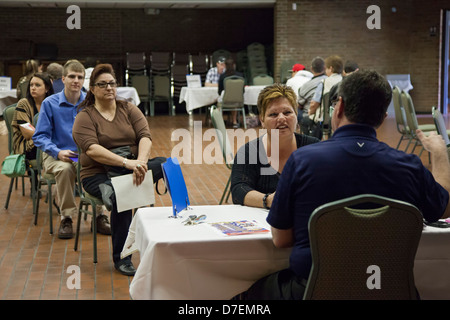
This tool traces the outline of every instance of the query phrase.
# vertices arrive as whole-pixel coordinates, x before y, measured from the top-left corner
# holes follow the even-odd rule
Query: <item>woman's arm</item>
[[[244,205],[246,206],[259,207],[264,208],[264,204],[263,199],[266,195],[256,190],[254,190],[247,193],[244,198]],[[272,194],[269,194],[266,200],[267,207],[270,208],[272,204],[272,203],[275,193],[270,193]]]

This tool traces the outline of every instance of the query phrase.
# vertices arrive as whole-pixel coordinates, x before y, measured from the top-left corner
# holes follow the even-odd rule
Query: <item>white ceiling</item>
[[[31,0],[0,0],[0,7],[27,7],[50,8],[66,8],[70,5],[77,5],[81,8],[146,8],[169,9],[195,9],[228,8],[255,8],[274,7],[276,0],[197,0],[118,0],[113,1],[107,0],[94,0],[90,1],[68,0],[45,1]]]

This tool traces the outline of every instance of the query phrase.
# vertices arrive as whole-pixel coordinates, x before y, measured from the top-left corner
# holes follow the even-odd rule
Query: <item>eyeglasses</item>
[[[95,86],[97,86],[102,89],[107,88],[108,84],[111,88],[114,88],[118,86],[118,83],[114,81],[110,81],[112,82],[100,82],[95,84]]]

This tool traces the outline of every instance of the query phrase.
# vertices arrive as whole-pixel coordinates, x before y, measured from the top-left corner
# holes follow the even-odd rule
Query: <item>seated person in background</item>
[[[423,145],[432,155],[432,173],[423,165],[421,159],[413,154],[408,154],[390,147],[376,139],[376,130],[383,122],[387,115],[387,110],[392,98],[392,90],[387,80],[376,71],[358,71],[344,78],[339,88],[339,97],[332,116],[333,137],[328,140],[302,148],[294,152],[287,162],[278,184],[277,191],[267,218],[268,223],[272,226],[272,234],[274,245],[280,248],[293,247],[290,258],[290,267],[270,275],[256,282],[247,293],[247,299],[302,299],[310,272],[312,262],[309,239],[308,222],[313,211],[321,205],[361,194],[374,194],[407,202],[417,207],[422,213],[425,220],[432,222],[449,216],[450,165],[445,144],[442,138],[433,133],[426,137],[419,129],[417,133]]]
[[[64,90],[64,84],[62,80],[63,71],[63,67],[61,64],[57,63],[50,63],[47,67],[46,71],[50,76],[52,80],[54,93],[58,93]]]
[[[295,132],[297,125],[297,97],[292,88],[282,84],[274,84],[264,88],[259,94],[257,104],[262,128],[267,129],[267,133],[254,140],[250,141],[239,149],[234,159],[231,176],[231,188],[233,203],[248,206],[270,208],[277,186],[279,179],[287,160],[293,151],[306,145],[319,142],[317,138],[306,136]],[[278,152],[278,156],[271,154],[275,147]]]
[[[349,60],[347,60],[344,66],[344,70],[342,74],[343,78],[344,77],[350,74],[359,70],[359,67],[356,62]],[[336,101],[338,97],[338,90],[340,82],[336,83],[338,84],[333,85],[329,92],[330,92],[329,96],[330,104],[330,106],[332,101]]]
[[[20,154],[25,153],[26,159],[31,160],[36,159],[36,148],[32,139],[35,129],[31,127],[26,127],[20,126],[27,123],[33,125],[34,116],[40,111],[43,100],[54,93],[51,81],[49,75],[46,73],[36,73],[29,79],[26,97],[20,100],[17,104],[12,122],[13,136],[13,149],[15,154]]]
[[[43,168],[46,173],[54,174],[56,182],[57,198],[61,213],[61,221],[58,232],[59,239],[69,239],[73,237],[73,225],[72,216],[77,214],[78,209],[74,191],[77,172],[76,167],[76,163],[70,158],[77,157],[77,147],[72,137],[72,129],[77,110],[77,106],[84,100],[85,95],[81,90],[84,79],[84,67],[78,60],[70,60],[65,63],[63,73],[64,90],[59,93],[51,95],[42,102],[39,118],[33,138],[34,144],[43,151]],[[110,227],[107,216],[102,213],[101,206],[97,210],[97,232],[104,234],[110,234]]]
[[[226,77],[233,76],[239,76],[244,78],[243,74],[235,70],[236,66],[233,59],[231,58],[227,58],[225,62],[225,71],[220,75],[218,83],[218,87],[219,101],[221,101],[222,95],[224,88],[224,80]],[[233,124],[233,128],[239,128],[239,125],[237,121],[237,111],[231,111],[232,122]]]
[[[305,66],[301,64],[294,64],[292,68],[292,76],[291,78],[287,80],[286,85],[292,87],[298,98],[299,94],[299,89],[307,82],[312,79],[313,75],[314,74],[309,71],[305,70]]]
[[[25,98],[27,93],[26,88],[28,87],[28,83],[27,83],[30,79],[32,75],[38,72],[42,72],[42,65],[39,61],[34,59],[31,59],[26,61],[25,66],[25,75],[19,79],[18,83],[17,84],[17,92],[16,90],[17,98],[20,99]]]
[[[79,106],[80,111],[76,117],[73,128],[73,139],[81,149],[80,162],[82,166],[81,173],[81,180],[84,188],[89,194],[102,199],[106,207],[111,210],[111,225],[113,256],[113,260],[116,270],[125,275],[134,275],[135,269],[131,261],[131,255],[121,260],[120,255],[127,237],[129,228],[132,218],[132,211],[130,210],[118,213],[115,196],[110,177],[113,169],[121,170],[120,174],[132,173],[134,183],[139,186],[143,181],[148,170],[152,170],[153,180],[155,184],[163,175],[161,165],[167,159],[160,157],[149,160],[152,143],[147,120],[140,110],[135,106],[125,101],[117,100],[117,83],[114,71],[110,64],[99,64],[93,70],[90,79],[90,88],[84,101]],[[110,149],[128,146],[135,157],[126,158],[114,153]]]
[[[221,55],[216,63],[216,67],[210,68],[207,73],[206,75],[205,82],[205,87],[218,87],[218,84],[220,76],[225,70],[225,64],[226,58],[222,56]]]
[[[327,77],[325,73],[325,61],[320,57],[315,57],[311,63],[311,70],[313,77],[307,82],[301,86],[298,92],[299,108],[303,112],[299,112],[298,117],[298,121],[301,127],[301,132],[305,134],[309,133],[310,120],[308,115],[310,103],[315,93],[316,88],[321,81]]]
[[[308,113],[311,120],[315,122],[321,122],[323,119],[323,111],[321,107],[322,98],[325,94],[329,92],[331,88],[342,80],[343,60],[338,56],[331,56],[325,59],[325,70],[327,77],[323,81],[319,83],[317,87],[314,95],[311,101]],[[322,137],[322,133],[320,130],[320,138]]]
[[[36,159],[36,148],[33,142],[32,137],[36,129],[32,126],[25,127],[20,125],[30,124],[33,125],[34,116],[40,111],[42,101],[47,97],[54,93],[51,81],[49,75],[45,73],[36,73],[29,79],[26,98],[20,99],[17,105],[14,113],[12,122],[13,140],[13,149],[15,154],[25,154],[25,158],[28,160],[32,160]],[[37,179],[35,179],[35,186],[37,186]],[[37,175],[36,170],[34,175]]]

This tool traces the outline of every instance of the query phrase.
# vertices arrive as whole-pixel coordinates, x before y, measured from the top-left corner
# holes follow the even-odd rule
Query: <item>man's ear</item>
[[[344,102],[341,96],[339,96],[338,101],[339,99],[339,104],[335,105],[338,107],[336,108],[335,106],[335,111],[333,112],[337,112],[338,117],[340,117],[344,114],[345,106]]]

